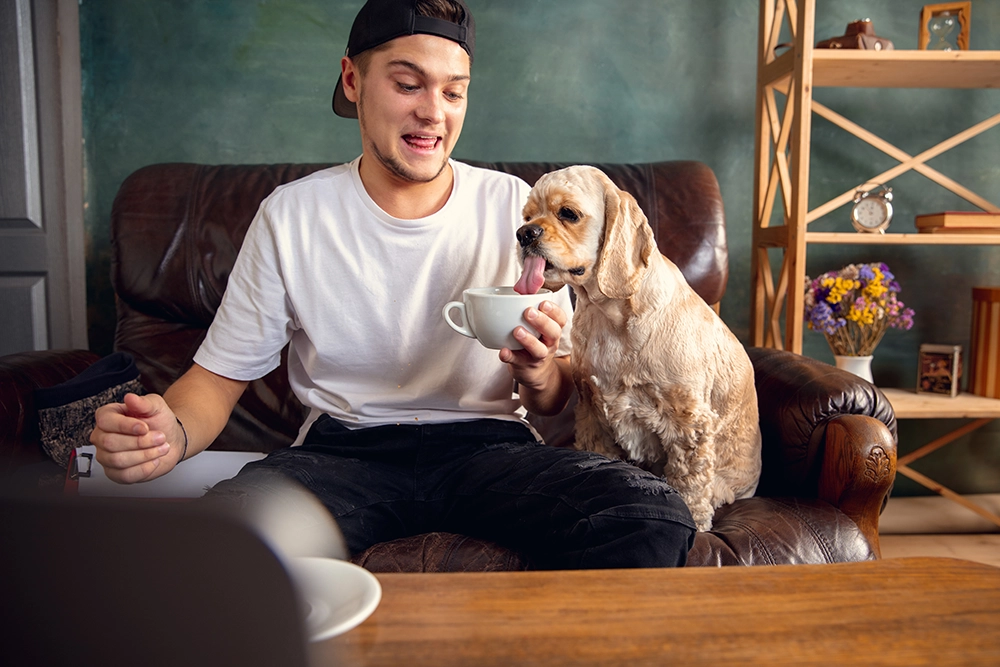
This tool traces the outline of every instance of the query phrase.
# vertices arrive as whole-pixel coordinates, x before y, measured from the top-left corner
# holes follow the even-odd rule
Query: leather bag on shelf
[[[894,50],[894,45],[890,40],[877,36],[872,23],[869,19],[849,23],[843,36],[823,40],[817,43],[816,48],[845,49],[874,50]]]

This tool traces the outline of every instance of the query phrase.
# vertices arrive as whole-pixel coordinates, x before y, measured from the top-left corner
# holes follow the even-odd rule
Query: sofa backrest
[[[133,354],[147,389],[161,393],[188,368],[213,318],[248,227],[263,200],[276,187],[331,165],[312,164],[236,165],[160,164],[141,168],[124,181],[114,201],[111,218],[112,284],[116,292],[118,317],[114,348]],[[715,175],[706,165],[688,160],[639,164],[596,164],[621,188],[633,194],[649,220],[661,252],[677,264],[693,288],[711,305],[721,300],[729,273],[723,205]],[[304,417],[303,409],[289,389],[284,363],[268,376],[250,384],[214,449],[269,451],[291,443]],[[569,165],[553,163],[470,163],[516,175],[532,184],[543,174]]]

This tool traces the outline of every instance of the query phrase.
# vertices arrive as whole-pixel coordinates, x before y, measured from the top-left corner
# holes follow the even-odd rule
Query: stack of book
[[[977,234],[1000,234],[1000,213],[981,212],[950,211],[938,213],[919,215],[915,218],[916,227],[920,233]]]

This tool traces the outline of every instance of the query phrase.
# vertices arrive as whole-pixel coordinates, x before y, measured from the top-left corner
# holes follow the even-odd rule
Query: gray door
[[[87,347],[82,210],[82,167],[78,9],[76,1],[0,0],[0,355],[31,350]]]

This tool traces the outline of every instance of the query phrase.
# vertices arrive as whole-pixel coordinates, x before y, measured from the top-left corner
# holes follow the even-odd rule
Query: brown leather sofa
[[[752,347],[749,353],[755,369],[763,443],[763,472],[757,495],[719,509],[712,532],[698,534],[688,565],[819,563],[866,560],[879,557],[878,518],[895,475],[895,419],[887,399],[870,384],[826,364],[786,352]],[[161,392],[187,368],[214,315],[247,228],[262,199],[276,187],[327,165],[225,165],[163,164],[139,169],[123,183],[112,208],[112,280],[117,296],[116,349],[133,354],[148,391]],[[723,207],[717,182],[710,168],[698,162],[662,162],[649,164],[599,165],[620,187],[634,194],[650,221],[662,252],[676,263],[699,294],[711,305],[722,299],[729,271]],[[27,353],[0,358],[0,471],[43,458],[31,390],[69,379],[97,358],[85,351]],[[354,559],[374,571],[429,571],[514,569],[530,566],[520,555],[489,543],[458,535],[431,533],[376,545]],[[290,444],[305,413],[289,391],[284,365],[250,385],[214,449],[270,451]],[[571,446],[572,417],[533,420],[550,445]],[[542,174],[566,165],[547,163],[479,163],[534,182]]]

